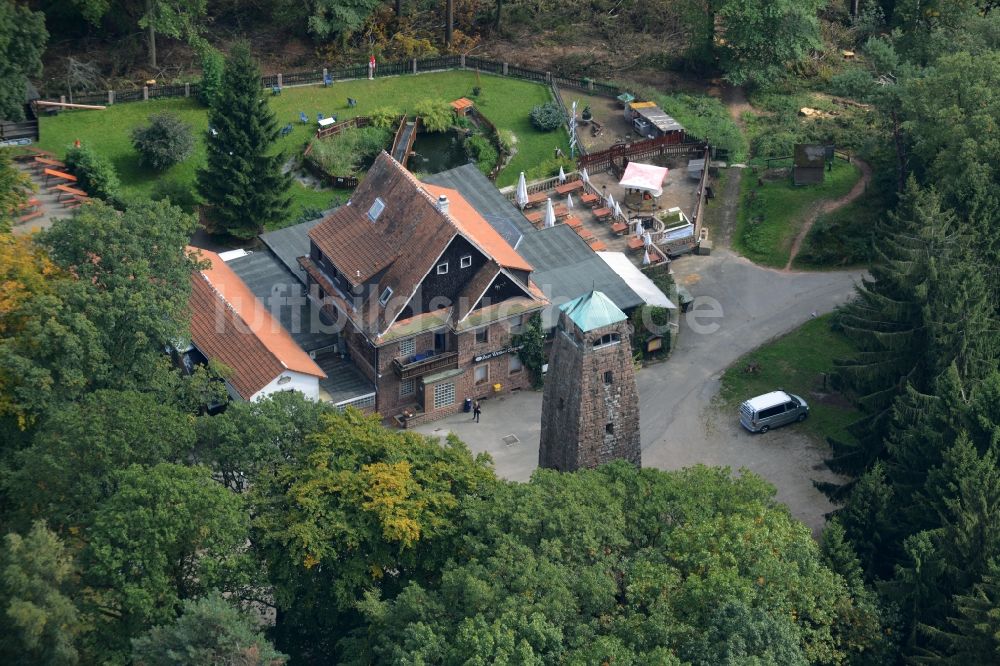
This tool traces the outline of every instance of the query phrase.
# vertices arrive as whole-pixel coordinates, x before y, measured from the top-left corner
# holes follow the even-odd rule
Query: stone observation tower
[[[629,326],[626,315],[602,292],[593,291],[561,306],[559,318],[545,382],[542,410],[539,466],[564,471],[595,467],[619,458],[637,464],[641,463],[638,395],[631,352]]]

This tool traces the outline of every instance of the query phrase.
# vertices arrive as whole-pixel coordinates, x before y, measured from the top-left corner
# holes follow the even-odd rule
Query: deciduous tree
[[[28,77],[40,75],[43,67],[41,57],[45,50],[48,37],[43,13],[31,11],[27,6],[10,0],[0,3],[0,120],[23,121]]]

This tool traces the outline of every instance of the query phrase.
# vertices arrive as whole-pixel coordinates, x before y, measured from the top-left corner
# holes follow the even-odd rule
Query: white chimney
[[[437,209],[444,214],[448,214],[449,210],[449,201],[446,195],[442,194],[438,197],[436,205]]]

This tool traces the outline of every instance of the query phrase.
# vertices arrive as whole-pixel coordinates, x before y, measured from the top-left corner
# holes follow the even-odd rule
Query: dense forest
[[[236,101],[262,134],[252,161],[236,159],[222,139],[209,156],[219,173],[242,166],[274,174],[274,194],[240,193],[263,217],[284,206],[276,162],[263,153],[276,131],[253,90],[251,55],[233,41],[248,34],[263,61],[295,65],[505,48],[534,31],[571,48],[593,39],[600,47],[557,50],[548,62],[575,72],[626,79],[641,52],[644,67],[744,85],[754,103],[821,89],[871,110],[850,139],[879,174],[871,186],[883,204],[861,233],[871,265],[853,300],[835,314],[834,323],[861,351],[837,363],[835,381],[864,417],[831,442],[828,464],[845,481],[821,486],[836,504],[818,544],[756,475],[702,467],[670,473],[618,464],[571,474],[538,471],[529,483],[506,482],[454,437],[444,444],[286,393],[209,416],[205,407],[224,398],[224,367],[179,374],[162,347],[186,336],[189,276],[200,260],[184,250],[198,221],[167,201],[97,201],[33,237],[11,235],[8,212],[18,208],[24,179],[0,152],[0,541],[0,661],[35,664],[401,663],[442,664],[983,664],[1000,662],[1000,170],[1000,6],[991,0],[669,0],[604,2],[306,0],[148,0],[138,3],[93,0],[0,1],[0,108],[8,119],[20,113],[25,77],[56,90],[70,77],[84,88],[136,77],[201,77],[201,64],[214,62],[221,98],[210,101],[220,129]],[[206,176],[198,184],[207,200],[226,200],[228,183]],[[217,63],[216,48],[234,52],[226,72]],[[756,122],[779,123],[782,114],[769,110]],[[854,59],[829,65],[847,47]]]

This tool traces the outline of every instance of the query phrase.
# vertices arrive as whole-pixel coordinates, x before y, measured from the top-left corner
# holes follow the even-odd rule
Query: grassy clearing
[[[867,265],[872,258],[873,242],[872,233],[879,219],[886,214],[887,204],[882,196],[873,188],[853,202],[833,212],[819,217],[808,234],[797,257],[793,263],[794,267],[802,269],[825,269]]]
[[[565,131],[542,133],[531,127],[528,113],[533,106],[551,100],[549,89],[541,85],[466,71],[452,71],[411,76],[340,82],[329,87],[309,86],[284,89],[282,95],[275,97],[264,91],[280,125],[293,124],[292,134],[278,140],[278,148],[289,155],[300,154],[315,131],[317,114],[334,115],[341,119],[369,113],[379,107],[391,106],[409,113],[420,100],[444,98],[447,102],[470,94],[476,84],[482,89],[476,102],[482,112],[500,129],[512,131],[516,136],[518,152],[498,179],[497,186],[516,183],[518,173],[552,157],[557,146],[568,153],[568,143]],[[114,105],[103,111],[73,111],[42,118],[40,147],[61,155],[77,138],[114,162],[127,194],[150,196],[159,188],[193,185],[196,171],[206,160],[202,138],[207,129],[207,112],[195,100],[180,98]],[[142,168],[130,141],[131,128],[146,123],[149,115],[157,112],[173,112],[193,126],[197,135],[195,151],[189,159],[161,173]],[[338,193],[333,190],[313,190],[296,183],[293,192],[293,206],[288,220],[295,220],[305,208],[325,208]],[[299,112],[308,115],[309,124],[299,123]],[[349,108],[347,102],[348,97],[357,99],[357,107]]]
[[[810,405],[810,416],[800,427],[813,436],[824,440],[827,436],[840,433],[861,414],[831,388],[823,389],[823,373],[832,372],[834,359],[851,355],[856,350],[844,336],[831,330],[831,314],[813,319],[794,331],[760,347],[742,357],[724,373],[719,397],[724,409],[735,411],[743,400],[780,388],[802,396]],[[747,366],[753,363],[759,364],[759,370],[753,373],[746,372]]]
[[[788,261],[792,244],[810,210],[819,202],[826,199],[834,199],[848,193],[860,176],[859,170],[853,165],[838,161],[831,172],[827,172],[823,184],[794,187],[789,178],[763,181],[763,185],[758,185],[758,176],[752,172],[744,174],[741,186],[741,204],[733,244],[739,252],[756,263],[782,269]]]

